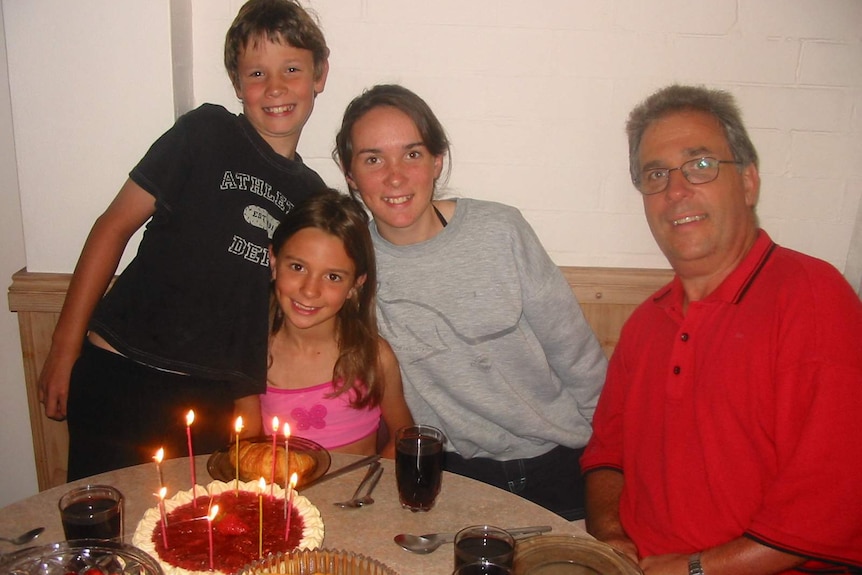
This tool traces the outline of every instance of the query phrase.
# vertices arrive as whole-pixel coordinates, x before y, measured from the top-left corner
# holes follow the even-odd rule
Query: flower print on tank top
[[[301,407],[296,407],[290,412],[291,418],[295,423],[294,429],[298,431],[305,431],[312,427],[322,430],[326,427],[327,408],[321,404],[316,404],[308,410]]]
[[[277,416],[281,422],[289,422],[292,434],[316,442],[328,450],[355,442],[378,430],[381,413],[379,407],[356,409],[350,405],[350,399],[357,393],[352,390],[333,397],[328,397],[334,390],[332,381],[302,389],[283,389],[269,386],[265,394],[260,395],[261,411],[265,435],[272,434],[271,423],[273,416]]]

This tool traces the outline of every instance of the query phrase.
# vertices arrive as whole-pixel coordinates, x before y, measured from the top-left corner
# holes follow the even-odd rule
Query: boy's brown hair
[[[249,0],[241,8],[226,34],[224,57],[225,67],[234,87],[238,87],[238,61],[240,55],[250,44],[255,45],[262,41],[286,43],[296,48],[309,50],[313,53],[315,79],[319,79],[324,72],[329,53],[323,33],[314,17],[295,0]]]

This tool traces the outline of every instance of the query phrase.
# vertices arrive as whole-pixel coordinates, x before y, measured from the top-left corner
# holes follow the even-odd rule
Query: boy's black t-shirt
[[[148,223],[136,256],[97,307],[90,326],[121,353],[149,366],[212,379],[236,382],[236,397],[264,392],[265,384],[270,270],[268,256],[269,241],[276,226],[293,207],[325,185],[321,178],[298,158],[294,162],[276,154],[242,115],[236,116],[220,106],[206,104],[180,117],[174,126],[154,143],[146,155],[130,173],[130,178],[156,198],[156,211]]]

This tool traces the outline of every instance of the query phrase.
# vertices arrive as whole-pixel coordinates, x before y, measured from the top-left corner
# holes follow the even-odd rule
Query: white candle
[[[209,552],[209,567],[210,571],[214,571],[214,558],[213,535],[212,522],[215,518],[217,514],[219,509],[218,505],[213,505],[207,517],[208,523]]]
[[[155,462],[156,466],[159,483],[159,488],[163,487],[163,478],[160,465],[163,460],[164,456],[164,448],[159,448],[153,458]]]

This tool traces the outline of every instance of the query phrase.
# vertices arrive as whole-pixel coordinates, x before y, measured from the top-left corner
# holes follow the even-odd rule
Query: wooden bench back
[[[43,490],[65,483],[68,446],[68,434],[65,422],[59,422],[48,419],[38,401],[37,384],[40,371],[50,347],[52,334],[65,298],[71,274],[45,273],[33,273],[22,270],[13,275],[8,295],[10,310],[18,314],[25,377],[39,490]],[[596,334],[606,354],[609,358],[619,338],[620,329],[635,307],[672,278],[672,271],[665,270],[581,267],[561,267],[562,271],[580,302],[586,318]]]

